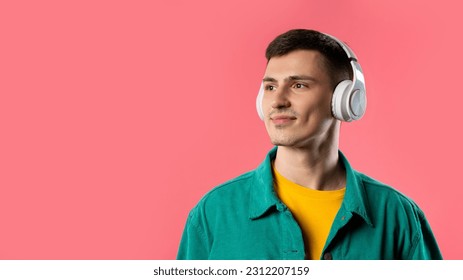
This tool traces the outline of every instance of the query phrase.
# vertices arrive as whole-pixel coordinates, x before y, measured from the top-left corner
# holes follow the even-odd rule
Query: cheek
[[[271,105],[271,101],[269,96],[267,95],[269,94],[264,94],[262,100],[262,106],[264,113],[267,113]]]
[[[268,117],[272,109],[272,101],[270,97],[267,96],[269,95],[264,95],[263,99],[262,100],[262,109],[264,117],[264,119],[265,121]]]
[[[316,108],[320,113],[331,115],[331,107],[332,95],[331,93],[327,93],[324,97],[319,99]]]
[[[311,102],[307,102],[304,106],[300,106],[298,110],[301,120],[306,121],[313,120],[317,120],[319,121],[326,118],[331,118],[331,99],[325,98],[324,99],[320,99],[316,101]]]

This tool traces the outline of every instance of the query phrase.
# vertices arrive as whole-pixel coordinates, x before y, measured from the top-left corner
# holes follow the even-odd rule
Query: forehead
[[[296,50],[284,55],[271,58],[268,62],[265,73],[265,76],[271,77],[277,79],[283,79],[286,77],[294,75],[310,75],[322,79],[328,77],[328,75],[325,64],[325,59],[321,53],[315,50]]]

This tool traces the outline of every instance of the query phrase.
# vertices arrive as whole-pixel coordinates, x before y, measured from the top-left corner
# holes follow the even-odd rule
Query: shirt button
[[[324,260],[332,260],[332,254],[329,252],[328,252],[324,254],[323,257]]]

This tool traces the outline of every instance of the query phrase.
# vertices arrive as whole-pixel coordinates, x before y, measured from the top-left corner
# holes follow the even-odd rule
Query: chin
[[[292,146],[297,142],[293,140],[295,139],[287,139],[275,138],[271,138],[271,143],[276,146]]]
[[[297,137],[294,135],[283,135],[279,134],[281,135],[271,135],[270,138],[271,143],[275,146],[292,147],[296,148],[300,148],[304,147],[309,143],[316,138],[314,135],[300,135]]]

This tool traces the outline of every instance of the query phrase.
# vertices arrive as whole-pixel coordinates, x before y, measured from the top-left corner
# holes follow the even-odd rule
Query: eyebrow
[[[292,75],[287,77],[283,80],[290,81],[296,81],[307,80],[312,81],[316,81],[318,80],[313,77],[304,75]],[[275,78],[271,77],[264,77],[263,80],[263,82],[277,82],[277,80]]]

